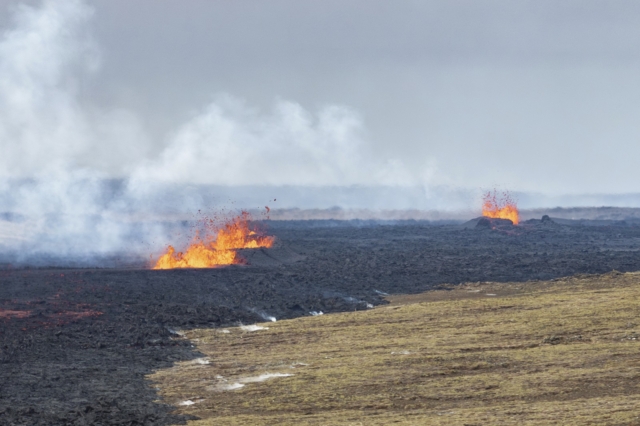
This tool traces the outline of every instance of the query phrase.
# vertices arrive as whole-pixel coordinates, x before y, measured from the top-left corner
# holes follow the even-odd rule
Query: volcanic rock
[[[172,413],[173,407],[160,403],[154,385],[144,377],[156,369],[171,367],[177,361],[203,357],[179,333],[185,329],[257,323],[329,312],[363,310],[384,303],[383,294],[416,293],[466,282],[509,282],[551,279],[576,274],[640,270],[640,225],[615,226],[611,223],[555,220],[542,227],[540,219],[514,227],[509,220],[478,218],[463,225],[439,225],[410,221],[391,224],[314,221],[270,223],[270,232],[278,238],[273,248],[240,251],[248,264],[211,269],[182,269],[178,270],[23,268],[0,269],[0,425],[175,425],[188,419]]]
[[[572,220],[558,219],[552,219],[547,215],[543,215],[541,219],[529,219],[521,223],[524,225],[531,226],[538,229],[542,224],[543,229],[549,228],[551,226],[559,226],[559,222],[564,221],[568,223],[565,223],[574,226],[580,223]]]
[[[246,263],[248,265],[268,267],[283,265],[303,260],[305,257],[295,252],[278,241],[277,240],[273,248],[266,249],[268,248],[252,249],[239,249],[237,250],[239,254]]]
[[[484,216],[482,216],[471,220],[463,224],[462,227],[466,229],[493,229],[513,226],[513,222],[508,219],[495,218],[491,218]]]

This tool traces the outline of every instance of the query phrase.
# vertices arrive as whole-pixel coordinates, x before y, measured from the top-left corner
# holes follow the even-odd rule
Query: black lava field
[[[508,282],[547,279],[577,274],[640,270],[640,226],[624,222],[596,223],[542,220],[531,220],[515,226],[499,221],[475,220],[463,225],[436,225],[418,222],[381,223],[316,221],[269,223],[269,233],[278,237],[274,248],[242,251],[249,264],[213,269],[189,270],[18,268],[0,270],[0,425],[159,425],[183,423],[187,419],[171,414],[172,407],[156,402],[157,394],[144,376],[154,370],[171,366],[173,362],[199,357],[189,342],[177,335],[180,329],[246,324],[309,315],[312,311],[325,313],[366,309],[384,302],[384,294],[421,292],[447,284],[484,281]]]

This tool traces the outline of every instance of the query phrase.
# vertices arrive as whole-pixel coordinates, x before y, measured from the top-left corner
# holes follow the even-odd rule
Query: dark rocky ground
[[[269,231],[279,238],[275,248],[243,252],[251,265],[207,270],[75,269],[0,269],[0,425],[79,425],[102,424],[139,425],[182,423],[186,419],[170,414],[171,408],[156,401],[155,389],[143,377],[154,369],[169,367],[173,362],[197,357],[189,343],[175,334],[177,329],[259,322],[269,315],[279,319],[307,315],[312,311],[328,312],[361,309],[383,302],[382,294],[423,292],[443,284],[482,281],[522,281],[610,271],[640,270],[640,226],[623,222],[580,223],[533,220],[516,227],[498,222],[473,221],[464,225],[432,225],[413,221],[384,225],[362,222],[273,222]]]

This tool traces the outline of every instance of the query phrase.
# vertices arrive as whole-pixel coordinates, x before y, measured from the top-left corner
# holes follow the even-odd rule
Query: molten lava
[[[508,219],[512,221],[515,226],[519,223],[519,212],[515,202],[513,200],[508,192],[498,193],[495,189],[492,191],[488,191],[483,196],[483,200],[482,213],[484,217],[495,218]]]
[[[174,247],[168,246],[167,250],[157,261],[153,269],[196,268],[212,268],[224,265],[245,263],[243,259],[237,253],[238,249],[267,247],[272,247],[275,238],[271,236],[260,236],[256,231],[249,229],[250,214],[244,211],[240,215],[225,223],[220,227],[216,226],[213,220],[204,220],[204,238],[197,232],[194,240],[184,253],[175,251]]]

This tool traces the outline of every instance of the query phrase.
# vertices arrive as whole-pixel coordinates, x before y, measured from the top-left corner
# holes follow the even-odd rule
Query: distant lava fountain
[[[233,218],[220,226],[216,226],[215,222],[210,219],[204,220],[204,235],[198,232],[185,252],[176,252],[173,246],[168,246],[167,250],[157,261],[153,269],[198,268],[213,268],[225,265],[245,263],[243,259],[237,253],[238,249],[267,247],[272,247],[275,238],[271,236],[261,236],[249,226],[250,216],[248,212],[243,212],[238,216]]]
[[[486,217],[493,218],[508,219],[512,221],[515,226],[519,223],[519,212],[516,204],[508,192],[499,193],[495,190],[486,192],[483,196],[482,215]]]

